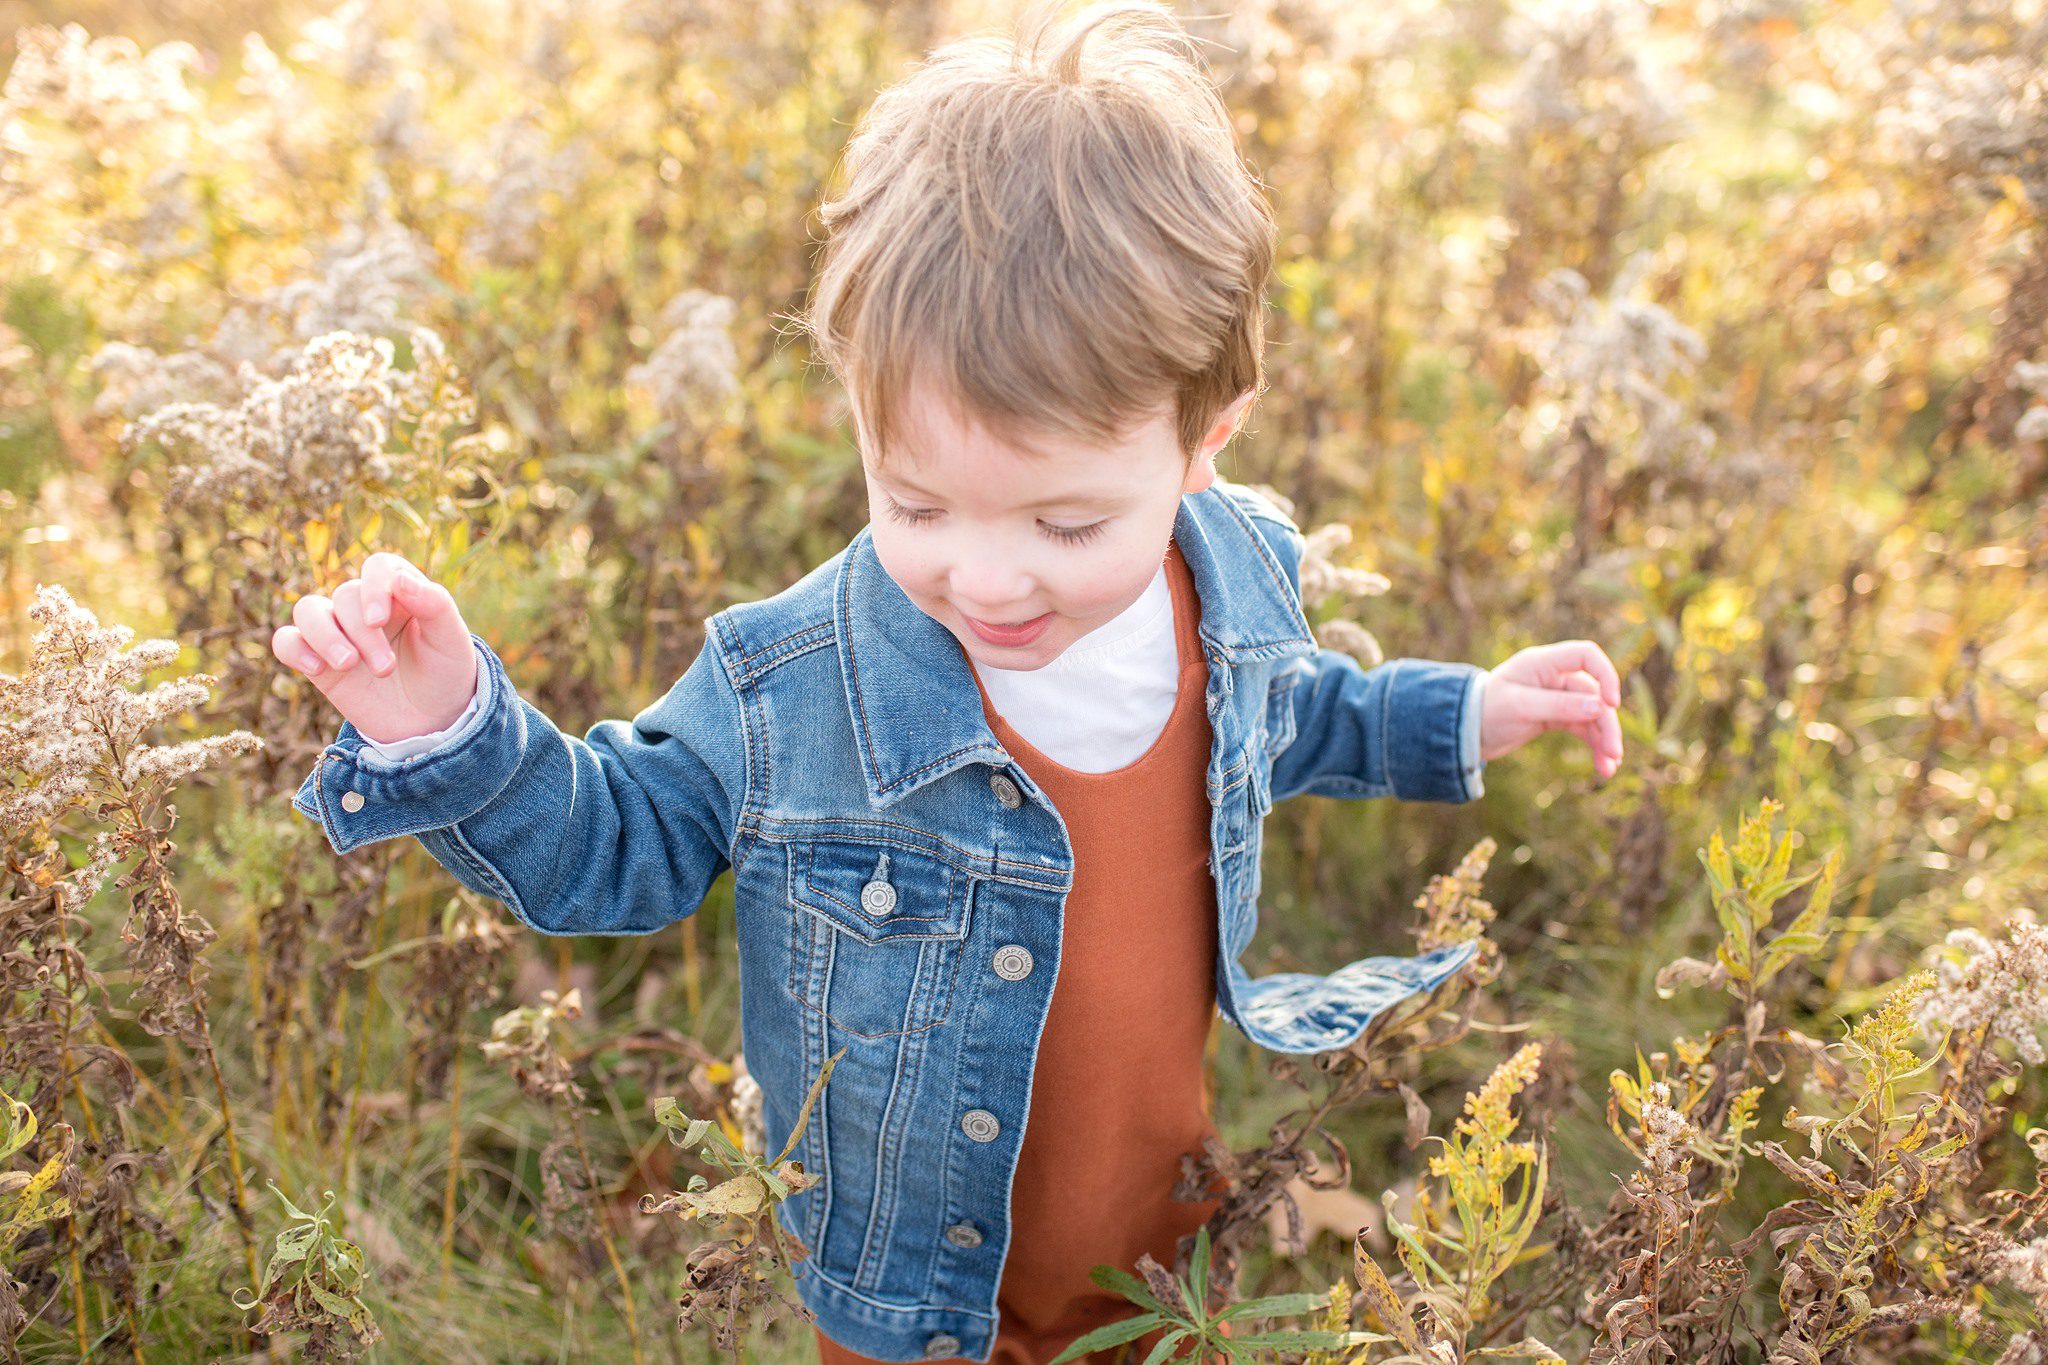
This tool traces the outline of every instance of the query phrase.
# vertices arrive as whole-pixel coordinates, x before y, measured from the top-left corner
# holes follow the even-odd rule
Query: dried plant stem
[[[222,1128],[231,1173],[231,1194],[251,1285],[261,1283],[261,1275],[256,1256],[252,1218],[249,1214],[244,1175],[231,1105],[208,1027],[202,1018],[203,1052],[221,1106]]]
[[[443,1217],[440,1244],[440,1267],[438,1297],[445,1301],[452,1268],[452,1257],[462,1141],[461,1112],[462,1088],[462,1054],[458,1048],[450,1061],[449,1136],[448,1171],[444,1188]]]
[[[684,983],[687,1006],[692,1023],[702,1018],[702,975],[697,917],[693,914],[683,919],[681,925],[684,960]]]
[[[335,984],[331,1004],[328,1037],[337,1041],[330,1046],[326,1082],[322,1089],[320,1111],[323,1121],[331,1109],[331,1101],[339,1096],[342,1086],[342,1061],[346,1050],[348,1007],[352,994],[345,979]],[[346,1139],[345,1132],[342,1138],[344,1152]]]
[[[370,1030],[376,993],[366,982],[358,1026],[354,1074],[351,1083],[340,1148],[340,1178],[346,1191],[360,1110],[360,1100],[367,1069]]]
[[[633,1286],[627,1275],[617,1251],[611,1227],[611,1209],[609,1204],[599,1199],[598,1222],[600,1238],[614,1271],[631,1343],[635,1365],[641,1365],[644,1357],[633,1299]],[[585,1186],[595,1198],[600,1188],[600,1183],[586,1144],[582,1123],[573,1106],[565,1103],[576,1148],[584,1169]]]
[[[64,1224],[67,1257],[71,1272],[74,1310],[74,1325],[80,1361],[86,1360],[90,1355],[87,1334],[87,1313],[85,1299],[85,1280],[78,1252],[79,1241],[75,1221],[67,1219]],[[10,1359],[19,1362],[20,1355],[10,1347]]]

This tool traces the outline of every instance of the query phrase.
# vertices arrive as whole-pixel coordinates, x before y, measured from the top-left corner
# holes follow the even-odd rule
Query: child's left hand
[[[1618,770],[1622,756],[1622,739],[1618,716],[1620,689],[1617,669],[1602,649],[1590,640],[1573,640],[1525,648],[1489,671],[1482,695],[1480,742],[1481,758],[1488,761],[1507,754],[1546,730],[1564,730],[1580,736],[1593,752],[1595,769],[1602,781]]]

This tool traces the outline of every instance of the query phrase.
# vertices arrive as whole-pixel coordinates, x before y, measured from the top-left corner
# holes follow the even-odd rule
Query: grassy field
[[[1343,1052],[1290,1064],[1218,1023],[1211,1054],[1237,1185],[1208,1236],[1209,1304],[1297,1293],[1275,1325],[1353,1335],[1243,1353],[1304,1364],[1495,1357],[1625,1361],[2048,1361],[2047,929],[2048,835],[2048,21],[2040,1],[1249,3],[1188,11],[1282,227],[1265,393],[1221,469],[1282,497],[1312,536],[1309,614],[1333,649],[1495,664],[1530,643],[1593,638],[1623,670],[1625,766],[1597,785],[1585,748],[1554,734],[1488,767],[1484,798],[1462,808],[1297,798],[1272,813],[1253,975],[1483,937],[1479,966]],[[1010,12],[924,3],[183,5],[0,6],[12,42],[0,112],[0,956],[0,1342],[14,1359],[811,1360],[785,1271],[756,1263],[761,1225],[641,1207],[730,1172],[669,1140],[658,1097],[745,1145],[730,879],[678,926],[641,939],[542,939],[458,885],[410,839],[337,856],[288,801],[340,720],[268,647],[299,595],[329,591],[379,548],[431,569],[533,702],[570,734],[645,707],[699,652],[706,615],[780,590],[860,529],[866,502],[845,403],[777,320],[804,303],[837,154],[867,100],[932,44]],[[704,1258],[737,1271],[686,1291]]]

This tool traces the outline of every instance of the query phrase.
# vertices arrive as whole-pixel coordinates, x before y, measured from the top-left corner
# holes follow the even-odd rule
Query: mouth
[[[982,621],[962,613],[963,618],[980,639],[989,644],[1006,647],[1019,647],[1032,643],[1049,627],[1053,614],[1049,612],[1026,621],[999,625]]]

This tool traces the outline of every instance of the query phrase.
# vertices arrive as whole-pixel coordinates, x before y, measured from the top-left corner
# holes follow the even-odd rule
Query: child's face
[[[966,425],[924,389],[913,386],[904,405],[902,449],[890,451],[886,472],[877,469],[872,453],[863,449],[874,548],[884,568],[915,605],[947,627],[972,659],[988,667],[1035,670],[1057,658],[1074,641],[1111,620],[1139,599],[1164,559],[1182,494],[1206,489],[1216,477],[1213,459],[1252,396],[1247,393],[1227,408],[1191,463],[1177,449],[1171,416],[1157,415],[1118,445],[1099,446],[1046,436],[1035,443],[1038,458],[1019,452],[970,419]]]

